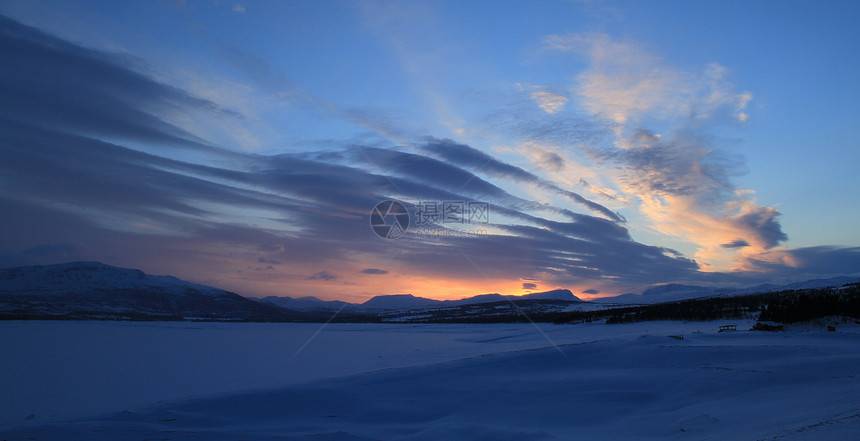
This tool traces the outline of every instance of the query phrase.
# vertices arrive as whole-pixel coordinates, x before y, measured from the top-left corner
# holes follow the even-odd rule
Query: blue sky
[[[658,283],[741,285],[860,273],[860,208],[857,182],[860,61],[856,57],[860,8],[855,2],[624,2],[602,1],[492,2],[241,2],[165,1],[144,2],[3,1],[3,155],[0,203],[8,213],[0,240],[2,266],[88,260],[170,274],[251,295],[311,295],[357,301],[379,294],[411,293],[434,298],[455,298],[486,292],[515,294],[563,287],[605,295],[635,292]],[[413,213],[422,201],[458,200],[490,203],[492,217],[477,235],[462,234],[469,225],[436,225],[446,235],[427,237],[413,229],[397,240],[376,238],[368,224],[371,207],[385,199],[401,200]]]

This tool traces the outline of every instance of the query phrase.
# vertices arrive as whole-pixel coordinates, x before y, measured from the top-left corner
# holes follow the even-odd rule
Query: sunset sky
[[[727,1],[379,1],[1,1],[0,15],[0,267],[88,260],[170,275],[252,296],[307,296],[361,302],[375,295],[409,293],[443,300],[485,293],[520,294],[566,287],[582,298],[636,292],[661,283],[745,286],[860,273],[860,56],[860,2]],[[418,208],[439,203],[487,204],[487,218],[471,222],[440,222],[420,229]],[[410,228],[399,238],[380,238],[370,226],[371,209],[386,199],[402,202],[411,216]]]

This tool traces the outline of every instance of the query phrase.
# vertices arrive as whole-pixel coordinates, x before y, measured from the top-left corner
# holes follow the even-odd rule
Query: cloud
[[[566,163],[564,159],[557,153],[546,149],[537,148],[533,147],[532,150],[535,156],[536,162],[542,169],[552,172],[556,172],[556,173],[564,171]]]
[[[766,280],[770,283],[800,281],[816,278],[825,278],[839,276],[860,276],[860,247],[817,246],[792,249],[783,249],[773,250],[752,256],[747,259],[748,267],[737,275],[758,280]]]
[[[545,38],[544,45],[549,50],[578,53],[589,58],[590,67],[577,76],[578,83],[575,89],[587,110],[622,125],[633,121],[646,114],[666,119],[679,118],[689,118],[693,120],[712,120],[722,116],[727,116],[736,121],[745,122],[748,116],[744,111],[752,96],[749,92],[734,92],[732,84],[725,80],[729,70],[715,63],[710,64],[700,73],[693,73],[667,67],[660,58],[649,53],[642,45],[632,42],[616,41],[604,33],[553,35]]]
[[[600,291],[596,289],[588,289],[581,292],[588,294],[598,294]]]
[[[622,197],[638,201],[637,208],[649,223],[652,230],[676,240],[680,239],[697,247],[695,258],[710,271],[744,268],[744,258],[772,249],[787,239],[779,222],[780,213],[776,208],[758,205],[752,192],[738,189],[732,180],[746,171],[743,159],[722,150],[711,133],[719,125],[744,123],[748,117],[745,110],[752,96],[749,92],[738,92],[728,80],[729,70],[713,62],[699,72],[670,67],[637,43],[614,40],[605,34],[569,34],[546,37],[544,44],[548,50],[574,53],[585,56],[590,65],[578,77],[573,87],[588,112],[610,123],[616,136],[612,145],[593,144],[582,147],[582,151],[597,164],[616,168],[610,172]],[[638,125],[646,116],[669,129],[664,133]]]
[[[366,268],[368,269],[363,269],[359,272],[363,274],[376,275],[384,275],[389,273],[390,272],[385,270],[372,268]]]
[[[306,279],[311,280],[315,280],[334,281],[339,277],[325,270],[313,274]]]
[[[176,109],[181,108],[188,112],[208,115],[218,118],[236,118],[237,114],[212,102],[195,97],[177,88],[158,82],[139,72],[144,67],[142,62],[126,55],[113,54],[86,49],[56,38],[4,17],[0,16],[0,65],[5,66],[0,72],[0,117],[11,123],[54,130],[66,130],[78,133],[146,143],[153,147],[166,146],[196,150],[214,154],[225,153],[170,121],[179,119]],[[45,106],[44,102],[54,102],[52,106]]]
[[[597,114],[621,124],[625,123],[632,117],[657,108],[674,107],[675,102],[670,95],[684,92],[670,87],[680,83],[676,73],[662,68],[657,58],[646,53],[639,45],[614,41],[606,34],[569,34],[564,36],[554,35],[545,38],[544,43],[548,49],[582,54],[588,56],[592,67],[579,75],[577,93],[583,100],[583,105],[592,113]]]
[[[622,167],[618,179],[621,191],[639,199],[639,208],[655,230],[672,237],[682,239],[698,246],[697,260],[721,269],[739,268],[743,266],[743,256],[762,252],[778,245],[788,239],[779,222],[780,213],[776,208],[758,205],[751,192],[738,190],[732,180],[744,170],[743,161],[732,157],[715,147],[708,136],[688,129],[679,130],[671,136],[659,136],[646,129],[638,129],[620,141],[624,148],[604,150],[603,159]],[[722,246],[733,241],[741,237],[747,246]],[[740,250],[744,251],[740,255],[733,254]]]
[[[750,232],[754,242],[758,244],[761,248],[768,249],[775,247],[781,242],[787,240],[788,236],[782,231],[778,218],[780,214],[775,208],[769,207],[756,206],[751,204],[745,204],[741,214],[731,219],[739,230],[745,230]]]
[[[260,256],[257,260],[258,263],[264,263],[273,265],[277,265],[281,264],[281,262],[277,260],[270,259]]]
[[[533,290],[537,288],[537,284],[535,283],[526,282],[522,283],[522,289],[525,290]]]
[[[232,7],[233,12],[242,13],[246,12],[246,7],[241,4],[237,3]]]
[[[544,90],[537,90],[530,94],[531,99],[536,102],[541,109],[550,114],[554,114],[563,110],[568,100],[565,96]]]
[[[696,281],[729,276],[702,273],[700,264],[669,248],[634,241],[622,215],[569,189],[566,185],[517,166],[470,145],[432,137],[406,145],[326,141],[318,151],[270,155],[235,152],[193,136],[177,122],[190,114],[215,122],[246,117],[175,86],[156,81],[142,63],[124,56],[86,49],[0,17],[0,157],[0,210],[8,214],[0,240],[3,262],[47,263],[55,259],[80,257],[180,276],[249,294],[284,295],[282,291],[337,286],[328,296],[363,298],[432,281],[437,284],[423,289],[441,296],[455,284],[474,286],[504,280],[515,291],[527,276],[554,286],[596,285],[602,292],[625,291],[637,286],[670,281]],[[625,147],[594,148],[593,161],[622,169],[619,187],[642,199],[643,209],[666,234],[679,234],[679,225],[694,225],[686,232],[693,241],[703,236],[714,250],[747,253],[750,268],[734,277],[752,277],[753,270],[779,272],[792,265],[815,267],[815,257],[854,256],[839,250],[784,252],[776,247],[783,239],[776,210],[756,204],[749,193],[740,192],[730,183],[736,167],[730,158],[714,153],[707,138],[682,133],[660,137],[644,129],[627,134]],[[481,236],[426,237],[412,229],[395,241],[378,238],[369,227],[370,208],[385,199],[400,199],[414,215],[417,201],[489,201],[492,215]],[[603,136],[593,123],[548,113],[527,104],[548,121],[535,119],[511,129],[536,139],[595,144]],[[245,61],[256,82],[302,103],[304,95],[289,80],[251,58]],[[541,154],[548,170],[569,173],[577,166],[549,146]],[[337,274],[390,274],[398,277],[361,277],[361,285],[318,283],[339,280]],[[518,183],[557,197],[544,202],[517,192]],[[748,247],[722,248],[740,239],[748,242]],[[230,53],[238,63],[243,54]],[[449,231],[462,227],[442,224]]]
[[[267,62],[251,51],[232,45],[222,45],[219,49],[218,54],[236,69],[244,74],[252,81],[266,89],[274,100],[286,103],[293,102],[303,102],[314,103],[315,99],[308,94],[283,74],[273,69]]]
[[[623,218],[619,214],[596,202],[589,200],[577,193],[562,188],[519,167],[502,162],[483,152],[474,148],[448,140],[431,139],[419,147],[423,150],[438,155],[451,163],[486,173],[490,176],[506,178],[521,182],[532,184],[565,196],[571,200],[586,207],[592,211],[600,214],[611,220],[623,222]],[[551,155],[550,162],[554,161]]]
[[[742,239],[738,238],[740,239],[736,239],[731,242],[720,245],[721,247],[726,248],[739,248],[751,246],[750,245],[746,240]]]
[[[219,47],[218,54],[234,68],[264,91],[257,99],[266,102],[272,101],[274,106],[289,105],[314,112],[322,117],[347,122],[372,131],[385,138],[399,143],[408,141],[412,133],[419,131],[411,120],[404,118],[400,112],[369,107],[344,107],[313,94],[298,85],[256,53],[245,48],[226,44]]]

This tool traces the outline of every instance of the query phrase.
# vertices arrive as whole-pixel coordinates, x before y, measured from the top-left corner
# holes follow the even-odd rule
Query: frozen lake
[[[716,332],[720,324],[731,323],[748,330],[751,322],[654,322],[624,325],[582,324],[409,325],[206,323],[61,322],[0,322],[0,351],[3,357],[3,374],[0,378],[0,439],[304,439],[362,440],[377,439],[750,439],[856,439],[860,423],[860,328],[842,326],[836,334],[809,328],[780,333]]]

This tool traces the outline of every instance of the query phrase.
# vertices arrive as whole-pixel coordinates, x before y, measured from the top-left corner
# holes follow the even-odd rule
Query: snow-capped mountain
[[[655,286],[647,289],[640,294],[625,294],[617,296],[601,298],[593,300],[594,303],[603,304],[636,305],[653,304],[698,298],[730,296],[791,290],[813,289],[844,285],[854,283],[860,283],[860,277],[836,277],[825,279],[817,279],[780,285],[772,284],[766,284],[743,288],[711,287],[677,284],[668,284]]]
[[[0,317],[9,318],[135,319],[161,319],[280,320],[300,319],[299,314],[291,314],[282,309],[252,301],[237,294],[211,287],[192,283],[169,276],[148,275],[139,270],[119,268],[95,262],[73,262],[56,265],[20,267],[0,270]]]
[[[226,291],[185,281],[172,276],[161,276],[149,275],[140,270],[120,268],[97,262],[72,262],[54,265],[21,267],[8,269],[0,269],[0,293],[14,292],[20,294],[27,293],[54,294],[77,293],[97,287],[120,289],[159,288],[167,290],[195,290],[202,294],[221,295]]]
[[[617,296],[601,298],[593,300],[595,303],[606,304],[651,304],[703,297],[711,297],[731,290],[724,290],[720,291],[714,288],[710,288],[701,286],[676,284],[666,284],[652,287],[647,289],[640,294],[625,294]]]

